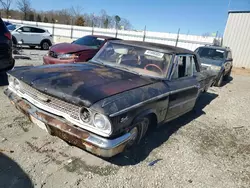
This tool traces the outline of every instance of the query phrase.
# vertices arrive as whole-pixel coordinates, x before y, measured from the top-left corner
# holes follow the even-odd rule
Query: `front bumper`
[[[56,136],[74,145],[90,152],[98,156],[105,157],[111,157],[123,151],[128,143],[134,135],[130,133],[127,133],[117,138],[111,140],[106,138],[101,137],[77,127],[61,118],[57,116],[48,113],[36,107],[27,101],[21,98],[7,88],[4,92],[8,97],[13,105],[19,110],[27,116],[30,120],[34,122],[34,118],[45,124],[47,130],[51,135]]]
[[[63,60],[51,57],[46,55],[46,56],[43,57],[43,63],[44,65],[55,64],[63,64],[72,63],[75,61],[73,59],[65,60]]]

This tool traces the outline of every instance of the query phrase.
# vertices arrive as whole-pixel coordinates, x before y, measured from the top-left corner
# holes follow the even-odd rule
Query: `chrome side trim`
[[[131,106],[119,111],[109,115],[110,117],[114,117],[118,115],[120,115],[129,111],[137,108],[141,106],[151,102],[159,99],[163,97],[170,96],[168,95],[173,94],[184,91],[189,89],[196,88],[196,86],[191,86],[189,87],[183,88],[175,90],[176,91],[171,91],[164,94],[159,95],[150,99],[144,101]]]
[[[175,108],[176,107],[187,103],[193,101],[197,99],[197,97],[194,97],[190,99],[179,103],[169,107],[169,109]]]

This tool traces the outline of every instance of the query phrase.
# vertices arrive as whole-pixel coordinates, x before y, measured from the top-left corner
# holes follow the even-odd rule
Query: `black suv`
[[[13,68],[14,66],[14,60],[12,56],[12,38],[11,34],[7,28],[2,19],[0,17],[0,72],[5,71],[7,71]]]
[[[233,65],[232,53],[230,49],[231,48],[226,47],[212,46],[203,46],[196,49],[195,52],[200,56],[202,67],[206,69],[210,69],[214,71],[217,75],[214,85],[219,87],[222,86],[223,79],[224,80],[228,80],[228,79],[230,76]]]

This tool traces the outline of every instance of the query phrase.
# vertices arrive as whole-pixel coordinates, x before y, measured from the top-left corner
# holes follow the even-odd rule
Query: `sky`
[[[31,0],[32,8],[39,10],[56,10],[68,8],[72,6],[81,6],[83,9],[83,13],[92,13],[99,14],[103,8],[110,15],[118,15],[129,20],[135,29],[139,30],[143,30],[146,24],[147,30],[152,31],[177,33],[180,27],[180,33],[187,34],[194,34],[201,35],[205,33],[213,33],[218,31],[221,34],[223,34],[228,14],[228,10],[250,10],[250,0],[69,0]]]

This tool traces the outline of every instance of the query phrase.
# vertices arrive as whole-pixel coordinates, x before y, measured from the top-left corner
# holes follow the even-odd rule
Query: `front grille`
[[[54,57],[52,58],[57,58],[58,57],[57,53],[53,51],[49,51],[49,56]]]
[[[43,93],[26,84],[22,82],[20,85],[20,90],[23,94],[24,93],[30,97],[34,100],[44,105],[59,111],[64,113],[70,115],[70,117],[78,121],[81,119],[79,117],[80,107],[77,106],[67,102],[61,100]],[[48,99],[47,101],[43,100],[41,99]],[[42,109],[45,110],[46,112],[46,109]]]

